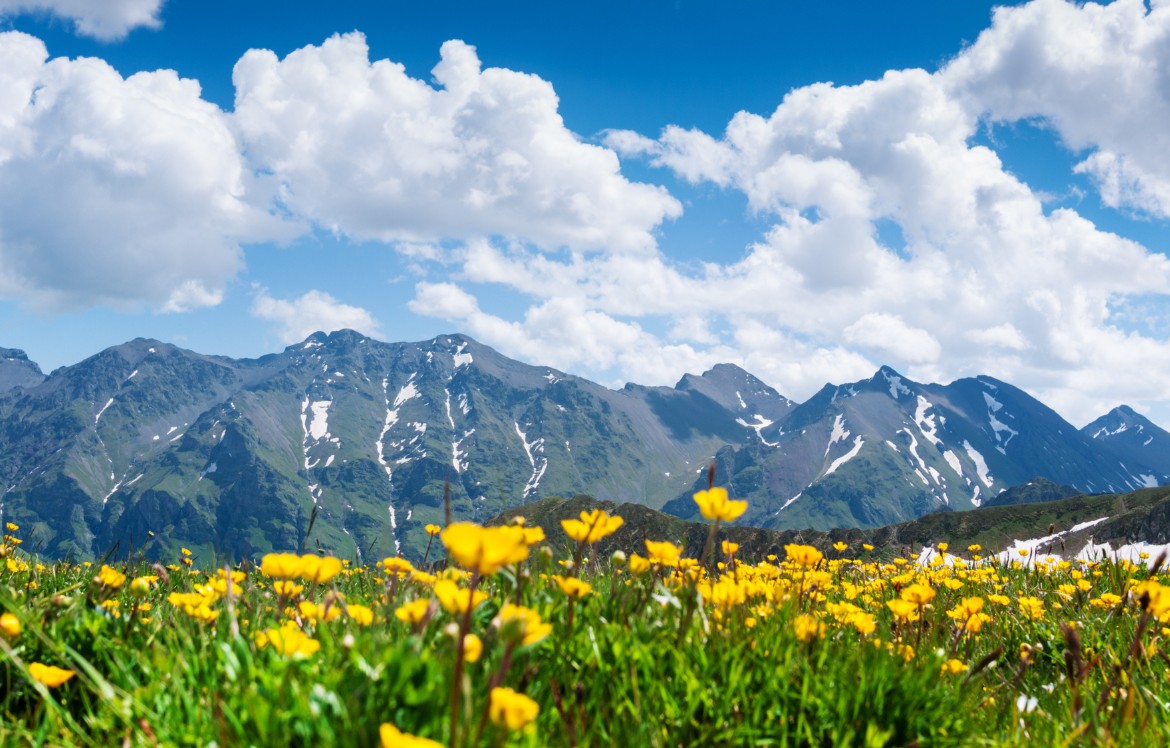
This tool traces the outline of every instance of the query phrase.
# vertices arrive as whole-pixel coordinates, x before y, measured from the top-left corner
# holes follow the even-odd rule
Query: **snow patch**
[[[461,343],[453,355],[453,360],[454,368],[459,369],[461,366],[473,364],[473,356],[469,353],[462,353],[466,347],[466,343]]]
[[[115,400],[111,397],[105,404],[97,413],[95,417],[95,427],[96,427],[101,417],[108,408],[113,404]]]
[[[987,488],[991,488],[994,480],[989,471],[987,463],[983,455],[977,450],[965,439],[963,445],[965,452],[975,465],[978,478]]]
[[[522,431],[518,422],[514,422],[515,431],[522,443],[533,470],[532,474],[525,487],[522,498],[527,499],[538,487],[548,465],[547,457],[543,456],[544,448],[544,438],[539,438],[532,442],[527,441],[526,433]]]
[[[917,399],[917,405],[914,419],[925,439],[934,445],[938,445],[941,441],[936,434],[937,428],[934,415],[928,415],[927,411],[931,409],[933,404],[928,401],[925,397],[919,395]]]
[[[780,446],[778,442],[768,442],[762,435],[762,429],[772,425],[774,421],[766,419],[763,415],[756,414],[752,417],[757,421],[754,423],[749,423],[740,418],[735,419],[737,423],[756,432],[757,436],[761,442],[767,446],[774,447]]]
[[[996,415],[1002,408],[1002,404],[988,393],[984,391],[983,396],[988,409],[988,414],[989,422],[994,432],[996,440],[1000,445],[997,449],[1002,453],[1006,454],[1005,449],[1012,438],[1019,433],[999,420]],[[1005,431],[1008,435],[1006,439],[1002,436]]]
[[[848,462],[858,454],[863,444],[863,438],[859,434],[855,439],[854,445],[850,451],[838,458],[831,464],[822,477],[826,477],[834,472],[840,467]]]
[[[850,436],[850,432],[845,427],[845,422],[842,414],[837,414],[834,423],[829,442],[825,450],[825,456],[827,456],[832,446],[839,441],[842,441]]]
[[[739,391],[735,393],[741,409],[747,409],[747,405],[743,399]]]

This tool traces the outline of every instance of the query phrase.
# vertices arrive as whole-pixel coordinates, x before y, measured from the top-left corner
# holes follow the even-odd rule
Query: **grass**
[[[1025,557],[1010,565],[987,564],[965,549],[954,564],[919,567],[904,559],[793,547],[779,557],[740,559],[715,545],[709,571],[687,556],[678,561],[648,551],[599,558],[588,545],[554,548],[521,530],[482,529],[484,542],[450,551],[465,567],[415,569],[398,562],[371,567],[295,557],[274,577],[275,566],[199,570],[197,561],[182,555],[167,566],[45,563],[20,551],[18,530],[9,530],[0,567],[0,744],[103,745],[377,745],[384,725],[447,745],[564,745],[950,746],[1167,744],[1170,740],[1170,627],[1170,579],[1143,566],[1105,562],[1083,565]],[[55,666],[75,674],[59,686],[44,685],[29,673],[32,662]],[[462,610],[444,580],[486,593],[483,603]],[[513,724],[490,703],[496,686],[517,692]],[[592,588],[578,599],[566,595],[554,575],[586,581]],[[508,602],[531,610],[530,618],[508,622],[500,615]],[[490,562],[500,548],[523,559],[500,564]],[[404,612],[411,601],[420,601],[417,622]],[[535,715],[522,715],[525,697],[534,703]],[[430,558],[444,555],[438,537]]]

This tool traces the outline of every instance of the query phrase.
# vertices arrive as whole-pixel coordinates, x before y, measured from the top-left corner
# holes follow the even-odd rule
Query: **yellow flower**
[[[441,539],[449,554],[460,566],[484,575],[494,574],[504,566],[525,560],[529,556],[523,528],[511,526],[485,528],[471,522],[459,522],[448,526],[441,534]]]
[[[75,675],[75,671],[58,668],[54,666],[46,665],[39,662],[31,662],[28,667],[29,674],[37,682],[49,688],[53,688],[61,685],[70,679]]]
[[[442,528],[438,525],[434,524],[426,524],[424,528],[425,531],[428,535],[433,536],[437,535],[441,532]]]
[[[385,571],[388,576],[392,574],[400,578],[413,574],[416,571],[410,561],[401,557],[386,557],[381,563]]]
[[[863,543],[862,546],[865,551],[869,552],[874,550],[874,546],[870,544],[866,543]]]
[[[292,597],[300,594],[304,590],[304,586],[293,581],[289,580],[279,580],[273,583],[273,589],[279,595],[285,597]]]
[[[629,557],[628,562],[628,567],[631,574],[640,575],[648,571],[651,567],[651,560],[641,556],[636,553],[632,553]]]
[[[518,639],[522,645],[531,645],[543,640],[552,630],[552,625],[542,621],[538,612],[525,607],[507,603],[501,609],[498,615],[499,625],[504,638],[514,641]]]
[[[968,666],[960,660],[951,658],[947,660],[941,667],[941,672],[956,675],[968,671]]]
[[[474,609],[487,600],[488,596],[486,593],[476,590],[473,597],[469,589],[460,589],[454,581],[447,579],[436,582],[433,589],[442,607],[449,613],[456,615],[464,614],[469,606]]]
[[[814,547],[808,545],[792,544],[787,544],[785,548],[788,560],[803,567],[812,567],[817,565],[823,558],[823,554]]]
[[[943,542],[936,545],[939,552],[945,553],[949,547],[949,543]]]
[[[298,603],[297,608],[300,615],[303,619],[316,622],[320,621],[327,622],[334,620],[341,615],[341,611],[338,605],[324,605],[320,606],[310,601],[306,600]]]
[[[1043,618],[1044,613],[1044,604],[1040,599],[1028,596],[1022,596],[1017,601],[1020,607],[1030,618],[1035,619]]]
[[[619,516],[612,516],[598,508],[589,512],[580,512],[580,519],[562,520],[562,526],[568,536],[579,543],[592,544],[610,535],[624,524],[624,520]]]
[[[193,553],[188,549],[184,547],[182,549],[181,547],[181,552],[182,556],[186,557],[190,557]]]
[[[713,487],[709,489],[696,492],[693,497],[700,510],[701,514],[707,519],[725,521],[733,521],[742,515],[746,510],[748,505],[746,501],[729,500],[727,489],[720,487]]]
[[[153,585],[153,581],[151,577],[144,576],[140,576],[133,579],[130,584],[130,589],[131,593],[138,597],[146,597],[150,592]]]
[[[977,544],[972,544],[967,547],[967,550],[972,553],[979,553],[982,549],[981,545]]]
[[[739,544],[726,540],[721,542],[721,547],[723,554],[730,556],[734,555],[739,549]]]
[[[303,568],[302,557],[296,554],[288,553],[269,553],[262,558],[261,571],[265,576],[286,579],[294,579],[299,577]]]
[[[126,582],[126,575],[107,565],[103,565],[100,570],[98,575],[95,580],[104,586],[113,589],[118,589]]]
[[[530,547],[535,545],[545,540],[546,536],[542,527],[538,526],[532,527],[524,527],[524,543]]]
[[[358,604],[347,604],[345,610],[348,617],[360,626],[367,626],[371,625],[374,619],[374,614],[372,609],[366,606]]]
[[[925,605],[933,600],[936,594],[934,589],[924,584],[916,583],[910,585],[902,590],[901,595],[902,599],[920,606]]]
[[[307,657],[316,653],[320,647],[320,642],[307,636],[304,632],[294,627],[284,626],[280,628],[269,629],[257,636],[257,642],[259,646],[271,645],[275,651],[287,657]]]
[[[835,543],[834,542],[833,547],[838,553],[843,553],[846,549],[847,551],[848,545],[844,542],[839,541]]]
[[[680,547],[676,546],[668,541],[654,541],[646,540],[645,543],[651,562],[660,564],[669,567],[677,567],[682,551]],[[631,569],[634,563],[631,560]]]
[[[510,730],[515,731],[521,730],[535,720],[539,712],[539,706],[534,700],[509,688],[498,687],[491,690],[490,697],[489,715],[494,724],[505,726]]]
[[[793,626],[798,639],[803,643],[807,643],[823,635],[825,630],[825,624],[813,616],[805,614],[801,614],[794,619]]]
[[[905,599],[898,598],[887,601],[886,605],[898,620],[916,621],[918,617],[917,613],[918,605]]]
[[[10,640],[17,638],[21,632],[21,626],[19,620],[11,613],[5,613],[0,616],[0,634]]]
[[[379,731],[382,748],[443,748],[442,744],[433,740],[401,732],[395,725],[388,723],[382,723]]]
[[[308,581],[320,584],[327,582],[341,572],[343,565],[340,559],[331,556],[321,557],[310,554],[301,557],[301,577]]]
[[[19,530],[19,526],[9,521],[6,525],[6,529],[10,532],[14,532]]]
[[[476,634],[470,633],[464,636],[463,644],[465,661],[472,663],[476,662],[480,659],[483,649],[483,644],[481,639]]]
[[[575,577],[566,577],[559,575],[555,575],[551,578],[555,580],[561,592],[571,599],[579,599],[590,593],[592,586],[588,583],[581,580]]]
[[[395,610],[395,617],[404,622],[414,625],[419,623],[425,619],[430,607],[431,601],[424,599],[420,599],[403,604]]]

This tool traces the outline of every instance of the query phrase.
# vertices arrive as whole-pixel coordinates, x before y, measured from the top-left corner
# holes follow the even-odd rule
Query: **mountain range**
[[[52,557],[91,558],[143,549],[149,557],[169,557],[185,546],[206,559],[254,557],[266,551],[318,547],[346,557],[421,556],[427,541],[424,524],[445,522],[444,492],[449,491],[452,516],[482,521],[534,499],[583,493],[694,518],[693,490],[705,486],[707,464],[715,462],[718,482],[751,507],[739,523],[767,528],[875,527],[935,512],[970,509],[1038,476],[1084,493],[1121,492],[1167,482],[1170,471],[1170,435],[1124,405],[1079,430],[1024,391],[983,375],[944,385],[914,383],[886,366],[866,381],[827,386],[805,403],[796,404],[738,366],[723,364],[666,388],[629,384],[617,391],[552,368],[519,363],[463,335],[445,335],[418,343],[384,343],[348,330],[321,334],[257,360],[198,354],[160,341],[136,339],[46,375],[18,349],[0,349],[0,520],[20,524],[28,547]]]

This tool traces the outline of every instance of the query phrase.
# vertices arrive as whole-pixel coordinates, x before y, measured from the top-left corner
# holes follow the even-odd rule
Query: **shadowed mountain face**
[[[1170,474],[1170,434],[1126,405],[1121,405],[1087,425],[1080,431],[1105,449],[1126,461],[1146,466],[1150,472],[1157,474]]]
[[[676,388],[630,386],[618,392],[549,368],[524,365],[460,335],[416,343],[386,344],[346,331],[316,335],[282,352],[251,361],[195,354],[157,341],[138,340],[110,349],[0,398],[0,474],[8,487],[0,505],[6,520],[20,523],[33,545],[54,556],[95,557],[119,542],[122,550],[149,542],[153,555],[171,554],[181,545],[235,558],[299,546],[317,507],[310,543],[349,557],[423,552],[425,523],[443,521],[444,484],[449,483],[455,517],[483,519],[531,498],[579,491],[656,506],[685,489],[721,446],[756,441],[758,424],[790,409],[791,403],[738,368],[725,366]],[[719,403],[736,402],[736,413]]]
[[[184,545],[209,558],[239,558],[306,545],[353,558],[379,558],[397,552],[418,557],[427,543],[423,525],[444,522],[443,491],[449,485],[454,518],[485,520],[510,507],[545,497],[581,493],[693,515],[691,493],[715,459],[719,482],[752,504],[742,522],[768,527],[876,526],[943,509],[968,509],[1009,486],[1039,475],[1087,492],[1130,489],[1163,478],[1163,472],[1118,456],[1021,391],[985,377],[944,386],[915,384],[885,367],[867,381],[826,388],[799,407],[739,367],[721,364],[701,376],[687,375],[673,388],[629,385],[618,391],[545,367],[522,365],[462,335],[415,343],[384,343],[344,330],[314,336],[281,352],[250,361],[203,355],[151,340],[129,341],[46,377],[18,351],[7,351],[8,387],[0,387],[0,474],[5,486],[0,515],[22,526],[27,548],[51,555],[93,558],[117,545],[120,553],[145,547],[150,557],[168,557]]]
[[[874,527],[908,520],[930,512],[971,509],[1010,487],[1039,476],[1087,493],[1118,492],[1163,483],[1166,473],[1110,451],[1023,391],[990,377],[966,378],[945,386],[918,384],[884,366],[870,379],[846,385],[830,385],[761,432],[761,441],[744,447],[730,447],[719,453],[717,482],[728,485],[733,494],[751,502],[742,524],[773,528]],[[696,510],[687,490],[665,505],[665,510],[692,519]]]

